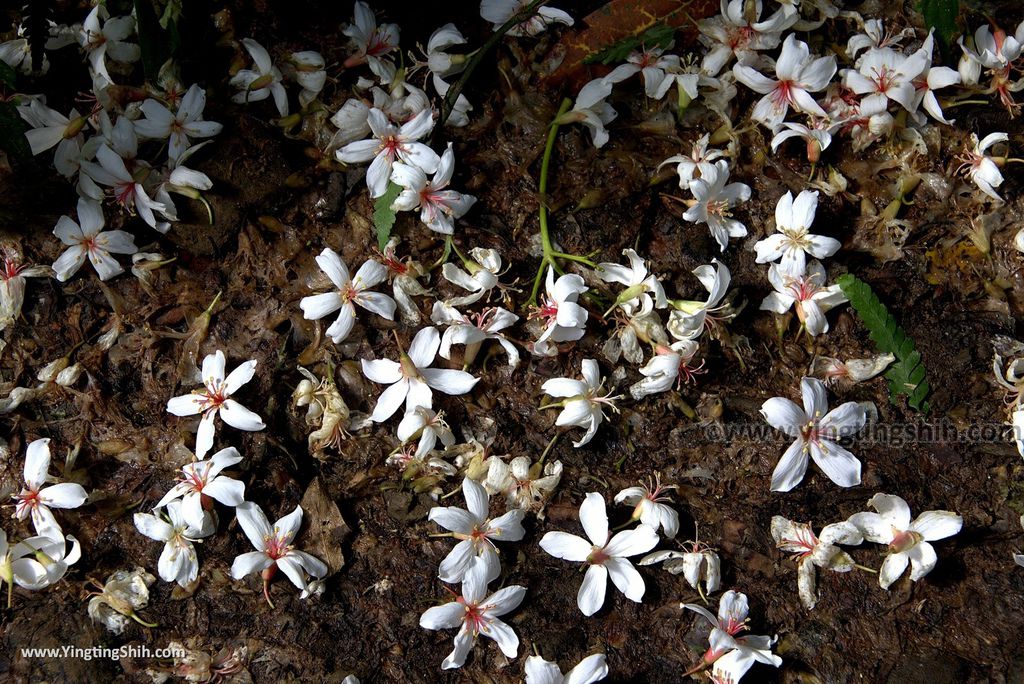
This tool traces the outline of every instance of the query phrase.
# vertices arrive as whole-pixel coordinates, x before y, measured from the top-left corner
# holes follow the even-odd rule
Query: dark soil
[[[716,439],[722,425],[758,424],[760,404],[770,396],[794,396],[814,354],[858,359],[874,352],[866,330],[847,306],[829,315],[832,331],[811,341],[795,338],[795,321],[780,338],[772,315],[757,310],[770,285],[753,252],[781,193],[803,189],[808,169],[796,146],[772,155],[761,128],[742,134],[736,178],[753,186],[754,198],[739,210],[751,233],[721,254],[704,226],[683,222],[673,202],[674,181],[647,187],[658,164],[719,123],[695,114],[676,126],[645,126],[661,107],[624,88],[609,145],[596,151],[582,128],[562,127],[550,182],[553,234],[565,251],[617,261],[623,247],[637,246],[673,296],[703,298],[692,268],[720,257],[733,273],[733,289],[748,305],[728,328],[739,347],[704,341],[707,373],[681,392],[629,403],[579,451],[564,437],[549,456],[566,465],[562,483],[542,522],[530,516],[522,543],[502,545],[502,583],[528,586],[525,604],[507,619],[522,641],[519,658],[510,662],[485,639],[460,671],[440,671],[454,632],[429,632],[417,626],[421,611],[448,596],[435,571],[451,545],[425,517],[434,501],[410,491],[384,459],[395,445],[394,421],[359,433],[319,460],[308,455],[303,411],[289,404],[302,365],[326,373],[327,361],[339,365],[337,380],[351,409],[370,411],[380,389],[360,376],[355,358],[395,358],[394,328],[405,345],[418,328],[363,315],[343,346],[325,342],[297,306],[318,271],[312,257],[330,245],[352,266],[373,255],[372,211],[360,170],[322,170],[302,140],[289,140],[269,122],[270,108],[232,106],[224,75],[233,52],[207,47],[216,59],[186,65],[210,93],[206,118],[225,123],[225,131],[195,162],[214,181],[212,227],[196,203],[166,237],[127,221],[140,247],[177,258],[156,274],[150,294],[129,273],[104,285],[84,270],[70,282],[31,280],[22,321],[5,331],[0,369],[5,387],[30,383],[39,367],[70,352],[87,370],[87,380],[22,407],[2,419],[9,450],[0,461],[0,479],[9,493],[19,485],[25,444],[38,437],[52,438],[55,469],[67,448],[80,447],[72,478],[96,494],[88,506],[61,515],[66,531],[82,541],[83,558],[59,585],[40,593],[15,590],[12,610],[0,612],[0,678],[9,681],[150,681],[145,670],[170,662],[23,658],[23,647],[187,643],[211,655],[226,649],[242,653],[253,681],[338,681],[351,672],[366,682],[520,681],[524,657],[535,649],[566,667],[598,649],[607,653],[612,682],[678,682],[706,649],[707,625],[678,605],[701,600],[682,579],[655,567],[641,568],[648,590],[641,605],[613,592],[597,616],[582,619],[574,599],[582,575],[537,547],[546,530],[578,532],[577,509],[587,491],[613,494],[656,472],[679,488],[675,502],[685,521],[680,541],[698,535],[722,554],[723,585],[749,594],[753,632],[779,635],[780,670],[758,666],[745,681],[902,682],[1018,681],[1024,666],[1024,573],[1011,559],[1023,546],[1024,468],[1011,440],[973,441],[949,435],[934,442],[854,443],[864,466],[862,486],[840,490],[813,467],[795,492],[769,493],[769,476],[787,442]],[[282,578],[271,587],[276,610],[263,601],[258,579],[229,580],[230,562],[250,544],[223,510],[218,532],[199,546],[202,582],[191,596],[158,579],[142,616],[160,627],[131,626],[119,637],[89,620],[82,598],[86,581],[140,565],[155,573],[160,546],[136,532],[130,514],[156,504],[189,456],[195,425],[165,412],[166,399],[193,388],[177,379],[189,324],[222,292],[201,354],[224,349],[229,368],[250,357],[260,364],[239,399],[265,418],[266,432],[218,431],[218,445],[239,447],[247,496],[275,519],[298,504],[314,479],[339,506],[345,525],[331,527],[346,559],[319,599],[303,601]],[[854,200],[822,197],[815,228],[844,242],[844,250],[826,263],[831,279],[849,270],[872,285],[921,350],[934,391],[928,417],[889,401],[885,379],[832,389],[829,402],[873,401],[883,426],[927,421],[960,429],[1004,422],[1003,395],[992,379],[992,337],[1020,335],[1024,280],[1012,242],[1024,208],[1022,176],[1008,169],[1002,223],[985,255],[966,238],[978,206],[969,192],[942,199],[922,185],[902,216],[913,226],[898,259],[881,262],[882,246]],[[458,186],[480,198],[474,210],[455,227],[459,247],[496,247],[512,268],[501,281],[519,280],[511,304],[521,316],[538,260],[526,248],[537,229],[539,159],[546,131],[563,93],[546,89],[532,69],[558,38],[504,44],[474,78],[468,93],[476,108],[469,127],[439,133],[455,142]],[[939,566],[920,583],[903,579],[886,592],[869,573],[819,573],[819,605],[808,613],[797,600],[795,564],[776,549],[768,525],[773,514],[821,526],[865,509],[867,498],[879,491],[901,495],[915,512],[947,508],[964,516],[963,532],[937,544]],[[594,304],[587,337],[553,360],[528,355],[512,374],[495,358],[466,398],[435,397],[453,427],[493,436],[489,453],[538,457],[555,433],[555,412],[538,410],[545,378],[577,375],[581,360],[600,357],[607,330]],[[251,35],[272,50],[318,49],[335,65],[347,55],[339,28],[352,8],[308,2],[231,4],[237,37]],[[74,206],[74,189],[50,179],[45,168],[2,178],[7,231],[33,262],[49,263],[60,253],[51,226]],[[950,175],[969,132],[1008,131],[1015,154],[1024,148],[1021,121],[995,106],[963,107],[922,170]],[[883,151],[854,155],[840,138],[824,159],[847,175],[851,194],[883,209],[897,174],[878,170]],[[425,17],[394,7],[386,14],[402,26],[404,47],[453,19],[475,45],[487,34],[472,2]],[[400,254],[432,265],[444,244],[409,215],[399,216]],[[324,98],[339,106],[354,76],[342,72]],[[859,564],[877,567],[883,556],[878,546],[852,549]],[[95,339],[117,323],[123,331],[110,352],[100,352]],[[298,546],[323,557],[305,534],[317,521],[308,518]],[[598,207],[574,210],[581,197],[597,189]],[[36,90],[68,90],[53,72]],[[430,284],[440,296],[455,292],[436,273]],[[427,322],[432,297],[416,299]],[[625,522],[628,510],[616,507],[611,524]],[[1000,23],[1013,27],[1022,18],[1019,9]],[[639,376],[629,364],[623,390]]]

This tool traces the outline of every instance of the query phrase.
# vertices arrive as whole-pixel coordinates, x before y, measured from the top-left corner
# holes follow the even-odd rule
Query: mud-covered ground
[[[766,266],[754,264],[753,244],[767,233],[777,197],[803,188],[808,171],[797,145],[772,155],[764,130],[745,127],[734,177],[753,186],[753,199],[737,212],[751,231],[721,254],[704,226],[682,222],[673,179],[650,186],[657,164],[719,124],[696,111],[679,125],[636,90],[617,92],[610,144],[595,151],[582,127],[561,128],[550,183],[553,235],[564,250],[616,262],[623,247],[637,246],[673,296],[704,299],[692,268],[720,257],[732,270],[734,290],[748,305],[728,328],[737,346],[704,342],[707,372],[681,391],[629,403],[581,450],[562,437],[548,457],[562,461],[566,473],[543,522],[528,516],[524,541],[502,545],[502,583],[528,586],[527,600],[508,620],[522,640],[519,658],[511,663],[486,639],[460,671],[440,671],[454,633],[421,630],[419,613],[447,596],[436,570],[451,545],[425,517],[434,501],[411,492],[385,458],[396,444],[391,422],[356,434],[318,460],[308,455],[303,410],[289,406],[300,365],[325,373],[329,362],[351,409],[370,411],[380,388],[361,378],[357,358],[395,358],[394,329],[405,345],[418,328],[366,315],[340,347],[326,342],[297,306],[319,274],[312,257],[330,245],[352,266],[373,255],[372,210],[360,169],[317,169],[304,141],[288,139],[269,122],[270,108],[230,105],[225,76],[233,51],[208,44],[187,75],[209,89],[207,116],[226,128],[195,162],[213,181],[214,225],[195,203],[165,237],[128,220],[139,246],[177,259],[156,272],[150,293],[128,274],[104,284],[85,271],[65,285],[46,279],[31,280],[22,321],[5,331],[0,367],[4,388],[28,383],[41,366],[68,353],[88,370],[74,390],[58,390],[3,417],[2,493],[19,488],[24,447],[32,438],[51,437],[58,472],[66,449],[80,448],[66,477],[94,492],[87,506],[60,515],[66,532],[81,540],[84,557],[57,586],[35,594],[16,589],[11,610],[0,611],[0,679],[7,681],[151,681],[145,671],[170,662],[25,658],[22,647],[187,644],[208,654],[237,655],[245,664],[235,681],[338,681],[353,672],[365,682],[520,681],[523,658],[535,649],[566,666],[599,649],[607,653],[611,681],[678,682],[706,649],[707,625],[678,604],[701,600],[685,581],[654,566],[639,569],[648,586],[642,605],[612,591],[598,615],[583,619],[576,606],[577,567],[546,555],[536,544],[547,530],[578,532],[577,509],[587,491],[613,494],[656,471],[679,487],[675,502],[685,521],[679,539],[698,537],[721,553],[724,585],[749,594],[753,632],[779,635],[780,670],[757,666],[745,681],[902,682],[1018,681],[1024,666],[1024,572],[1011,558],[1023,547],[1024,469],[1012,441],[958,439],[951,430],[935,441],[856,442],[853,449],[864,463],[863,485],[841,490],[813,467],[795,492],[769,493],[769,476],[786,443],[783,439],[722,439],[722,426],[760,423],[759,406],[769,396],[794,396],[814,354],[856,359],[874,352],[866,330],[845,305],[830,315],[830,333],[796,340],[794,321],[780,338],[774,315],[757,310],[769,288]],[[822,196],[815,228],[845,243],[828,264],[831,279],[849,270],[870,284],[918,344],[934,389],[927,421],[961,430],[1004,421],[1002,393],[991,378],[992,338],[1017,335],[1024,294],[1019,255],[1011,246],[1024,206],[1022,176],[1007,169],[1002,211],[987,254],[968,238],[977,198],[956,179],[949,198],[922,184],[902,214],[911,231],[897,252],[860,213],[863,199],[880,211],[889,201],[896,174],[880,169],[878,149],[856,156],[839,140],[824,156],[850,179],[849,198]],[[239,397],[268,423],[265,432],[217,431],[221,443],[239,447],[247,496],[275,519],[302,501],[308,515],[298,546],[322,558],[345,559],[320,598],[304,601],[281,579],[271,587],[276,610],[264,602],[257,578],[231,581],[229,564],[250,545],[227,513],[199,549],[202,581],[192,595],[158,579],[142,616],[159,627],[132,625],[118,637],[88,619],[83,599],[86,581],[140,565],[155,573],[160,546],[136,532],[130,513],[150,508],[174,482],[176,468],[188,461],[196,422],[166,414],[166,400],[193,388],[177,379],[191,323],[221,292],[201,354],[224,349],[229,366],[257,358],[256,376]],[[476,107],[470,127],[439,132],[457,149],[456,185],[480,198],[474,210],[455,227],[459,247],[496,247],[511,266],[501,282],[519,281],[507,304],[522,316],[538,260],[528,249],[537,228],[539,159],[548,125],[564,93],[534,74],[558,39],[555,35],[503,44],[481,67],[467,90]],[[925,580],[912,584],[906,576],[886,593],[867,572],[819,573],[819,604],[809,613],[797,601],[795,564],[775,548],[768,525],[773,514],[821,525],[856,514],[876,491],[900,494],[914,510],[950,509],[964,516],[963,532],[936,545],[940,563]],[[576,375],[582,358],[598,358],[609,326],[594,305],[587,337],[553,360],[529,356],[511,374],[500,357],[473,368],[482,379],[470,396],[435,398],[456,431],[470,429],[496,454],[539,456],[555,432],[555,411],[538,411],[544,379]],[[280,49],[318,49],[335,65],[347,56],[338,26],[350,17],[350,5],[256,2],[231,6],[236,32]],[[49,231],[74,205],[74,189],[55,179],[44,166],[2,177],[4,227],[32,261],[50,264],[60,251]],[[1024,126],[995,105],[963,107],[919,170],[951,175],[969,132],[1008,131],[1014,153],[1024,149]],[[477,45],[487,34],[472,2],[424,17],[390,9],[407,47],[450,19]],[[901,426],[923,419],[907,406],[890,404],[884,378],[833,388],[829,402],[873,401],[881,424]],[[399,216],[400,254],[430,265],[440,257],[444,243],[409,214]],[[336,70],[325,99],[339,105],[353,76]],[[851,551],[859,564],[878,567],[881,548],[868,544]],[[123,330],[106,354],[94,344],[114,324]],[[435,271],[429,284],[439,296],[455,292]],[[434,296],[417,298],[426,323]],[[639,376],[627,363],[622,391]],[[628,509],[616,507],[611,525],[626,521]],[[57,87],[53,72],[37,89]],[[586,194],[591,208],[574,209]]]

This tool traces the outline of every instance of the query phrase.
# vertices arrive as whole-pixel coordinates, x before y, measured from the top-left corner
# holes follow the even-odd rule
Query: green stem
[[[543,257],[534,282],[529,303],[535,306],[546,265],[554,266],[556,255],[575,260],[584,258],[564,255],[554,250],[551,242],[547,217],[547,184],[551,158],[560,124],[559,119],[572,107],[572,99],[564,98],[556,115],[550,127],[542,160],[541,170],[538,188],[539,192],[539,211],[538,215],[543,252]]]
[[[535,14],[537,9],[546,0],[533,0],[529,5],[513,16],[500,27],[495,32],[472,56],[467,62],[464,71],[458,80],[451,85],[443,101],[439,118],[434,128],[435,133],[442,128],[453,110],[458,98],[469,79],[482,60],[507,32],[517,25],[528,20]]]

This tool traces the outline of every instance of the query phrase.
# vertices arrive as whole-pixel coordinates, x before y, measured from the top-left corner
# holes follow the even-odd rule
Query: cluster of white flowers
[[[189,588],[199,577],[199,561],[194,544],[215,533],[219,524],[214,502],[233,509],[239,525],[256,550],[239,555],[232,564],[231,575],[236,580],[259,571],[264,583],[264,595],[270,606],[269,584],[279,568],[301,592],[302,599],[322,591],[322,581],[329,569],[323,562],[309,554],[294,548],[293,541],[301,525],[303,510],[298,506],[271,527],[261,507],[245,498],[244,483],[221,473],[244,460],[235,447],[227,447],[206,458],[214,442],[217,414],[228,424],[244,431],[258,431],[266,428],[261,418],[231,397],[255,375],[256,361],[250,359],[225,376],[225,354],[218,350],[204,358],[202,368],[203,388],[168,400],[167,411],[178,416],[202,415],[197,431],[195,459],[182,467],[178,482],[157,502],[153,513],[135,513],[134,522],[140,533],[165,545],[158,562],[158,573],[163,580]]]
[[[962,529],[963,519],[951,511],[927,511],[912,521],[909,505],[899,496],[878,493],[867,504],[877,512],[863,512],[852,515],[848,520],[827,525],[816,536],[810,524],[797,523],[780,516],[772,517],[771,533],[779,549],[793,555],[798,565],[798,591],[801,602],[810,611],[817,604],[816,581],[816,567],[839,572],[849,572],[858,566],[850,555],[838,546],[858,546],[865,540],[888,546],[879,574],[879,585],[886,590],[911,566],[910,579],[916,582],[929,573],[937,564],[937,556],[930,542],[953,536]]]
[[[213,186],[208,176],[185,165],[206,143],[194,144],[194,140],[214,137],[223,129],[220,123],[204,120],[205,90],[195,84],[185,89],[170,62],[146,100],[127,103],[111,94],[118,88],[108,68],[108,62],[129,64],[140,59],[140,46],[130,41],[136,29],[133,16],[111,17],[104,4],[96,4],[80,26],[51,25],[46,49],[55,50],[76,43],[87,53],[92,81],[93,108],[84,114],[72,109],[67,115],[48,106],[42,95],[17,95],[18,112],[29,127],[26,135],[32,154],[38,155],[55,148],[53,163],[57,171],[76,186],[79,196],[77,220],[62,215],[53,232],[67,248],[51,266],[55,276],[61,283],[72,277],[88,259],[102,281],[125,271],[113,254],[133,255],[133,265],[141,260],[161,262],[160,255],[140,253],[133,234],[121,229],[103,231],[107,221],[102,203],[110,198],[126,215],[137,215],[150,227],[164,234],[179,217],[172,194],[202,200],[202,193]],[[0,45],[0,59],[31,72],[31,52],[25,39],[21,38]],[[141,158],[140,147],[150,144],[160,157]],[[5,305],[20,310],[20,301],[4,296]]]

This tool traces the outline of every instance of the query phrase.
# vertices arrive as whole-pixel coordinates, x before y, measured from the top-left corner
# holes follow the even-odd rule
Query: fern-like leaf
[[[388,188],[384,195],[376,199],[374,206],[373,220],[379,249],[384,250],[390,238],[391,230],[396,220],[396,212],[392,209],[392,205],[402,190],[402,186],[390,181]]]
[[[890,399],[895,404],[895,397],[901,394],[907,396],[909,406],[926,414],[929,408],[927,398],[930,388],[920,353],[916,350],[914,342],[899,325],[868,284],[847,273],[837,281],[848,300],[869,331],[870,336],[879,351],[894,354],[896,361],[885,374],[889,383]]]
[[[675,33],[675,29],[663,23],[659,23],[649,28],[640,35],[628,36],[617,42],[605,47],[598,52],[584,59],[585,64],[598,63],[608,65],[624,62],[630,53],[639,49],[666,48],[672,41]]]

